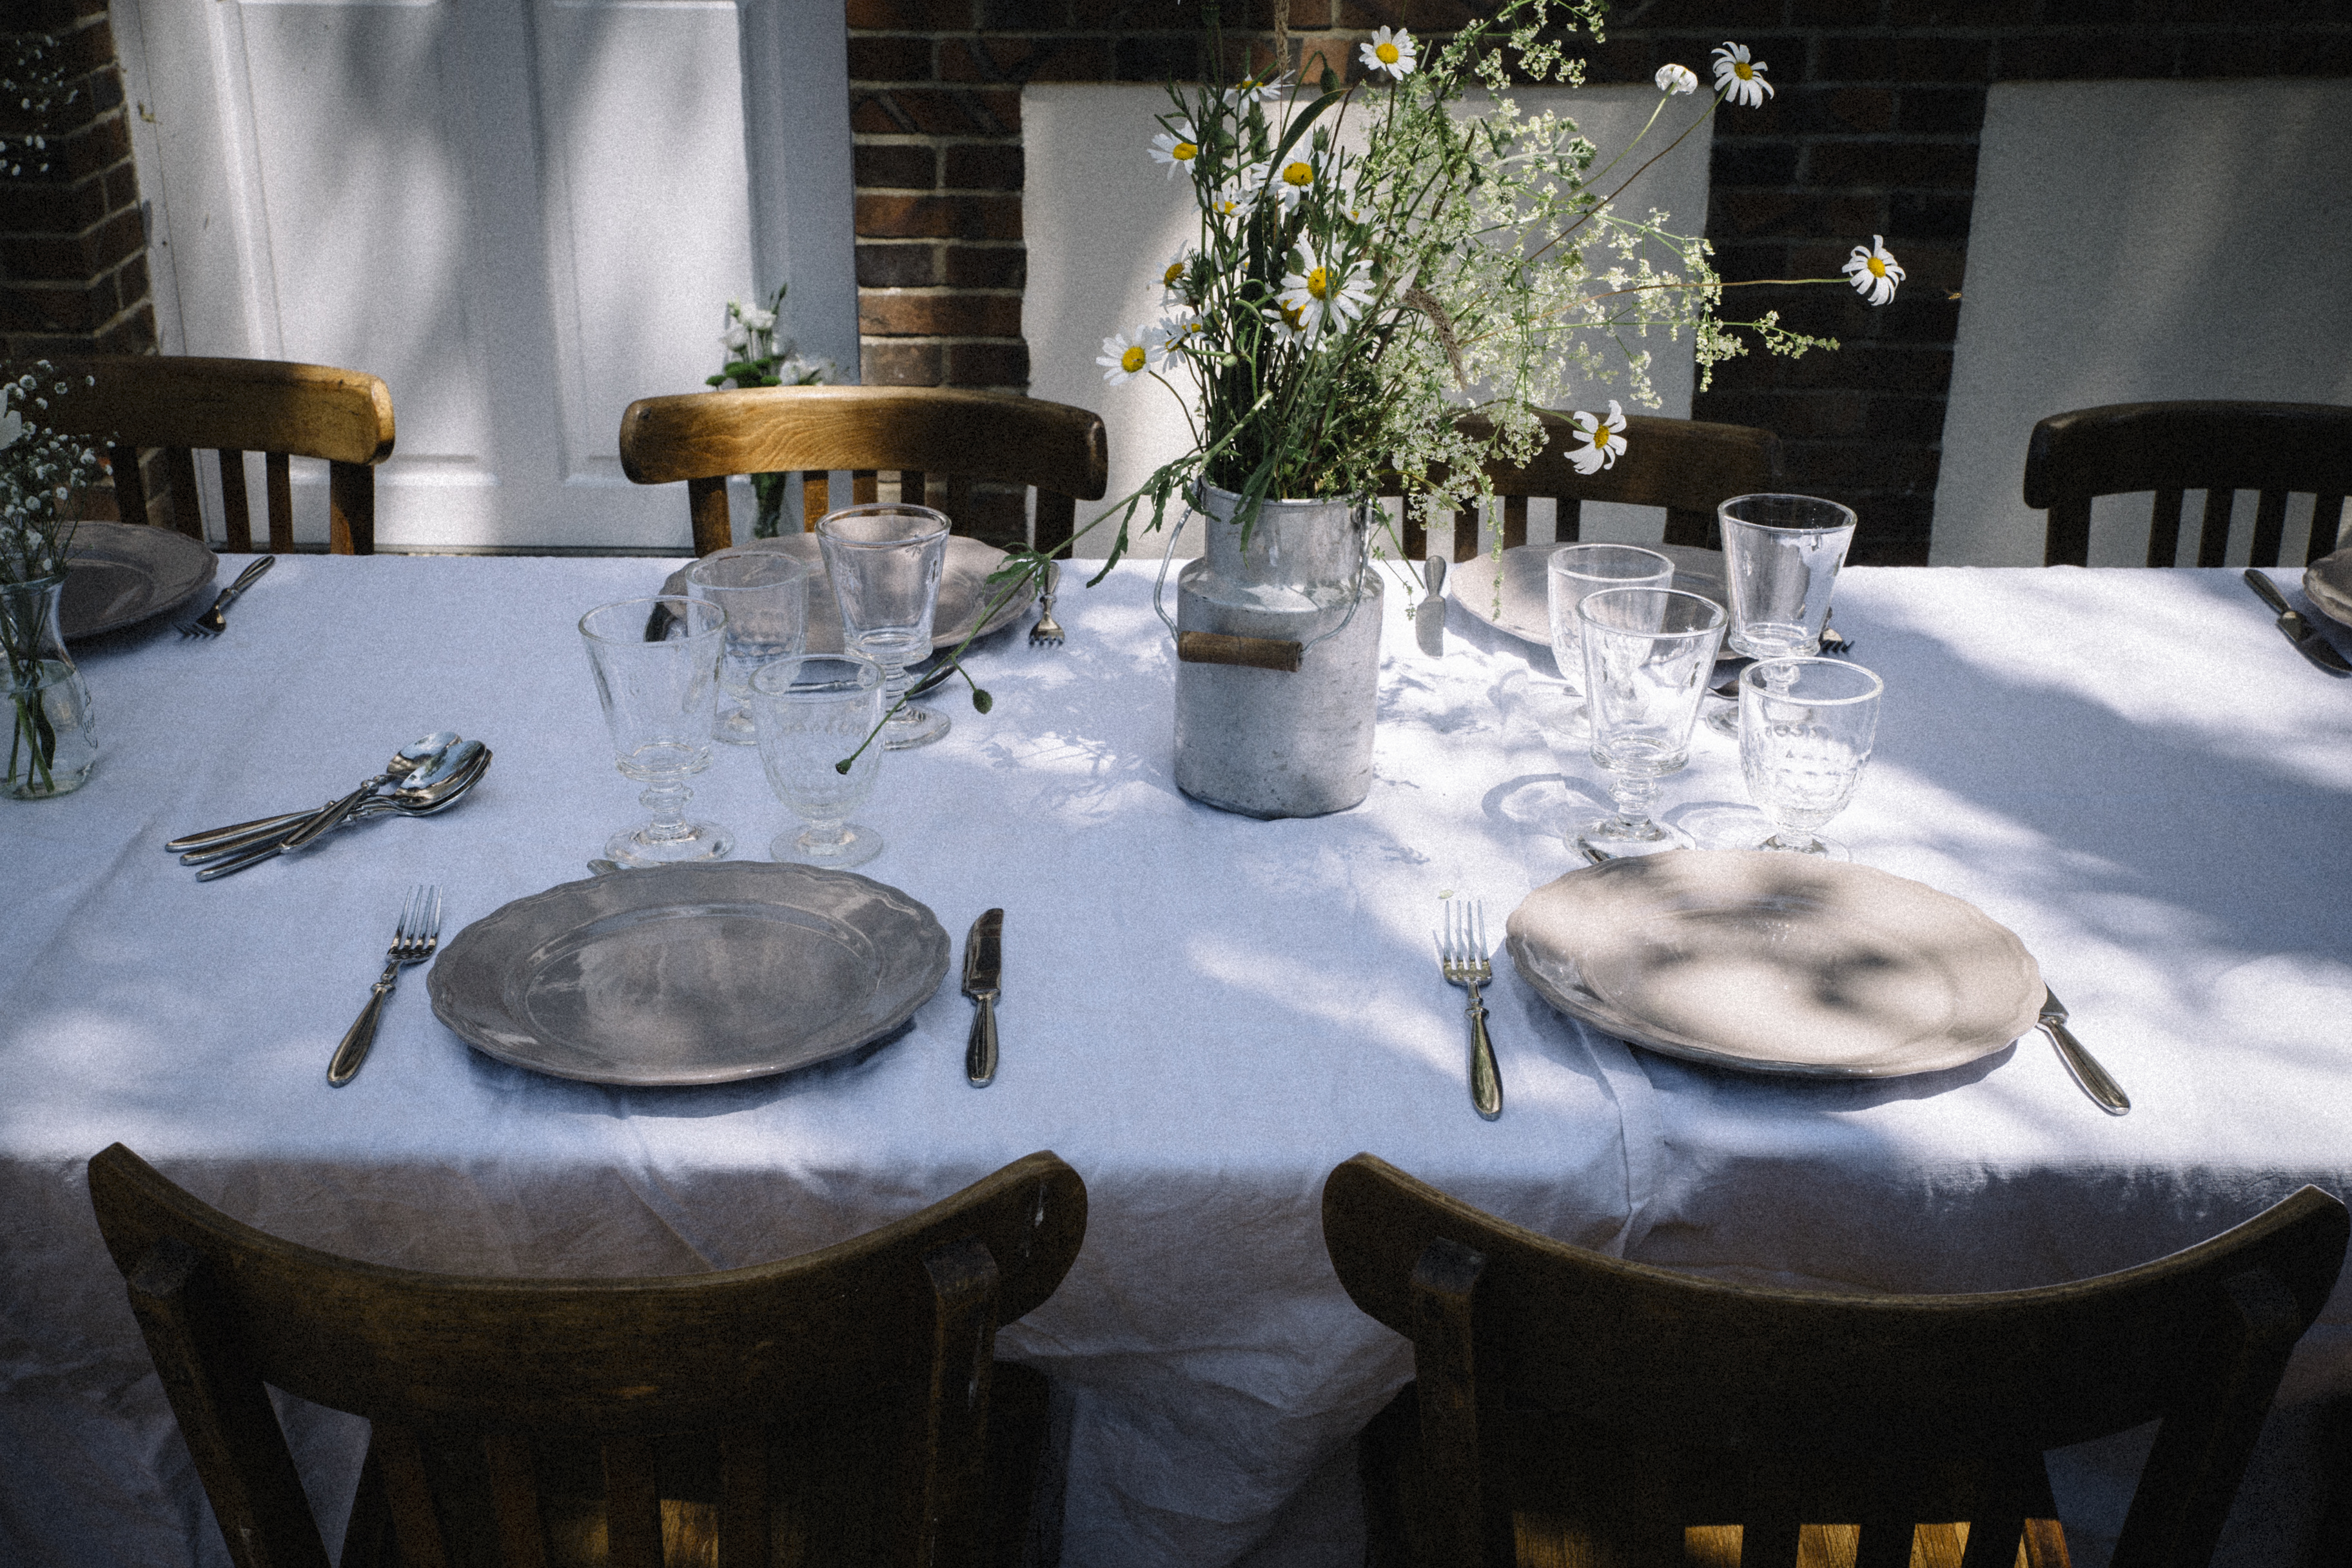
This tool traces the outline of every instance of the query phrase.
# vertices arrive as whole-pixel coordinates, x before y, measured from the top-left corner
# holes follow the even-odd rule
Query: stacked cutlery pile
[[[198,868],[198,880],[215,880],[289,851],[297,851],[355,822],[389,815],[424,817],[447,809],[461,801],[486,772],[493,754],[481,742],[465,740],[449,731],[424,737],[394,753],[382,772],[325,806],[233,825],[176,838],[164,847],[184,864]]]

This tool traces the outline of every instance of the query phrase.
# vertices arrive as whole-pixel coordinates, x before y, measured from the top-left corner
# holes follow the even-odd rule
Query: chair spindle
[[[225,514],[225,543],[230,551],[249,552],[253,549],[249,502],[243,452],[223,448],[217,454]]]
[[[2207,489],[2200,538],[2198,565],[2206,568],[2219,567],[2224,564],[2235,493],[2234,489],[2216,488]]]
[[[2154,500],[2147,563],[2151,567],[2171,567],[2177,559],[2179,531],[2185,492],[2178,488],[2156,491]]]
[[[449,1568],[449,1554],[434,1504],[421,1443],[415,1429],[404,1423],[378,1419],[373,1425],[373,1447],[382,1465],[385,1496],[394,1522],[402,1568]]]
[[[512,1433],[494,1432],[484,1436],[483,1446],[499,1542],[501,1568],[548,1568],[548,1548],[532,1456],[529,1440]]]
[[[264,455],[266,500],[269,544],[273,552],[289,552],[293,545],[293,525],[289,458],[285,453],[268,452]]]
[[[2288,494],[2284,489],[2267,489],[2260,490],[2249,562],[2257,567],[2280,565]]]
[[[2338,546],[2345,497],[2340,494],[2322,494],[2315,496],[2311,528],[2305,563],[2309,564],[2336,551]]]
[[[663,1568],[661,1505],[656,1477],[654,1446],[642,1436],[618,1436],[607,1438],[601,1446],[605,1489],[608,1562],[610,1568]]]

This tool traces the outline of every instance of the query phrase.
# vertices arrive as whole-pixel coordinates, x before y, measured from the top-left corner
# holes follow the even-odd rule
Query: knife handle
[[[2045,1016],[2039,1023],[2051,1037],[2062,1059],[2084,1092],[2111,1115],[2125,1115],[2131,1110],[2131,1101],[2119,1084],[2098,1063],[2063,1022]]]
[[[2274,613],[2282,615],[2292,613],[2292,606],[2276,586],[2262,573],[2250,567],[2242,572],[2243,579]]]
[[[982,993],[976,997],[977,1006],[968,1041],[966,1068],[968,1080],[974,1087],[984,1087],[992,1081],[998,1065],[998,1038],[993,993]]]

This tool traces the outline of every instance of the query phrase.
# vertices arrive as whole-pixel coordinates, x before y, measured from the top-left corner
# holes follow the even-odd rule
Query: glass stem
[[[686,805],[692,796],[692,790],[681,781],[674,779],[653,783],[641,794],[640,804],[651,813],[651,820],[639,835],[645,841],[652,843],[670,843],[688,837],[690,832],[684,818]]]
[[[1649,775],[1637,775],[1611,771],[1610,786],[1612,802],[1621,818],[1636,833],[1650,826],[1650,815],[1654,805],[1657,792],[1656,780]]]

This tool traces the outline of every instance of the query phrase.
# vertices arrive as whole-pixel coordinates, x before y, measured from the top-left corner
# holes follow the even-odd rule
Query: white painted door
[[[150,217],[151,261],[163,352],[300,360],[370,371],[390,385],[398,426],[396,454],[377,474],[380,547],[684,549],[689,540],[682,487],[638,488],[620,474],[615,441],[622,410],[639,395],[697,390],[721,362],[718,338],[725,301],[793,279],[790,322],[804,346],[855,372],[856,347],[844,21],[837,0],[117,0],[112,11],[136,112],[136,151]],[[324,475],[296,464],[298,538],[325,539]]]

